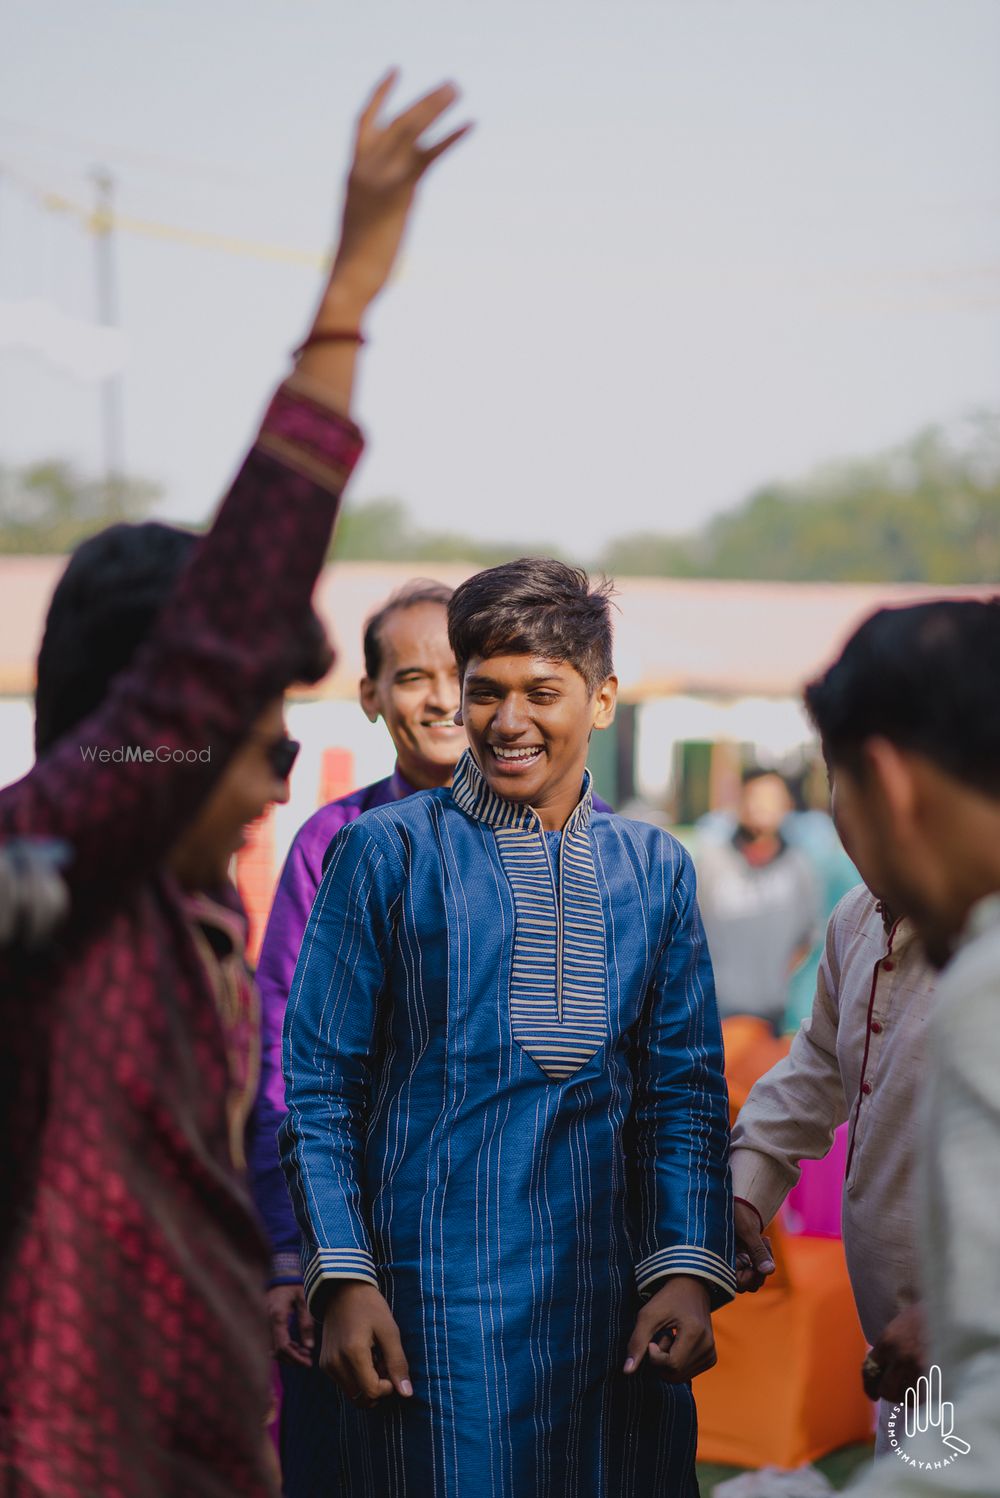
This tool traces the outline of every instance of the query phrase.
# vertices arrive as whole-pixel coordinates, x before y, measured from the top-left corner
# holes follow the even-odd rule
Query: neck
[[[971,910],[982,899],[1000,891],[1000,801],[964,787],[955,787],[952,794],[936,808],[932,829],[932,854],[925,859],[923,886],[914,916],[933,962],[939,966],[948,959],[965,926]]]
[[[749,861],[758,864],[769,862],[781,852],[784,845],[780,833],[770,832],[754,832],[740,825],[737,832],[739,845]]]
[[[417,790],[427,790],[451,786],[455,766],[425,764],[411,765],[397,759],[396,772],[411,786]]]
[[[570,788],[555,787],[550,798],[533,803],[533,809],[538,815],[543,831],[562,831],[580,802],[586,765],[582,763],[576,772],[567,778],[566,785]]]

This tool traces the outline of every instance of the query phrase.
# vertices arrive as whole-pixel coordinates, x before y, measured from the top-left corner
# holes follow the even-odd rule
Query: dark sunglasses
[[[285,735],[280,739],[267,744],[266,753],[269,765],[277,778],[284,781],[288,779],[301,747],[301,743]]]

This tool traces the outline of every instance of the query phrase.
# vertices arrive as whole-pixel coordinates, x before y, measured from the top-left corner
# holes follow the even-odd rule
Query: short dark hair
[[[865,621],[851,638],[837,661],[805,690],[805,703],[820,735],[827,760],[859,775],[863,772],[862,745],[872,737],[883,737],[901,748],[920,753],[944,771],[992,797],[1000,797],[1000,597],[989,600],[954,599],[880,610]]]
[[[82,542],[74,551],[54,591],[48,611],[37,666],[35,746],[39,756],[98,707],[107,694],[113,679],[127,666],[153,626],[199,539],[195,533],[158,522],[115,524]],[[304,618],[293,659],[289,663],[289,681],[316,682],[328,671],[334,657],[321,622],[311,608]]]
[[[365,621],[363,639],[364,660],[366,676],[370,679],[376,678],[382,668],[384,656],[381,632],[387,620],[395,613],[424,604],[434,604],[446,609],[453,595],[453,589],[442,583],[429,579],[413,579],[398,589]]]
[[[506,653],[531,655],[568,663],[578,671],[592,693],[613,671],[613,633],[609,608],[614,585],[606,578],[593,587],[586,572],[550,558],[524,558],[481,571],[457,587],[448,609],[449,636],[462,678],[469,660]]]
[[[791,796],[792,790],[787,777],[779,769],[756,765],[743,768],[740,776],[741,786],[745,787],[756,781],[766,778],[774,778],[781,782]]]

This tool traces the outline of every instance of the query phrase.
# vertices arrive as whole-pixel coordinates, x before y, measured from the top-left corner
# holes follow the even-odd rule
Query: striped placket
[[[562,1081],[584,1067],[603,1045],[607,1032],[607,988],[604,920],[588,828],[592,811],[592,781],[586,771],[582,797],[560,836],[555,873],[552,867],[540,818],[533,808],[505,800],[493,792],[468,751],[456,769],[451,796],[462,810],[493,829],[502,866],[509,882],[516,915],[511,966],[509,1006],[513,1038],[551,1080]]]

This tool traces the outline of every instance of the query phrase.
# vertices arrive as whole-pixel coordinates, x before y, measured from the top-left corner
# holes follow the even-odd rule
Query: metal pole
[[[95,235],[98,314],[100,320],[105,326],[116,327],[118,322],[117,289],[113,236],[114,224],[113,201],[114,183],[110,174],[105,168],[98,168],[92,174],[97,197],[91,226]],[[101,396],[103,458],[109,519],[121,518],[123,510],[121,488],[124,471],[123,442],[123,381],[120,373],[115,373],[104,379]]]

